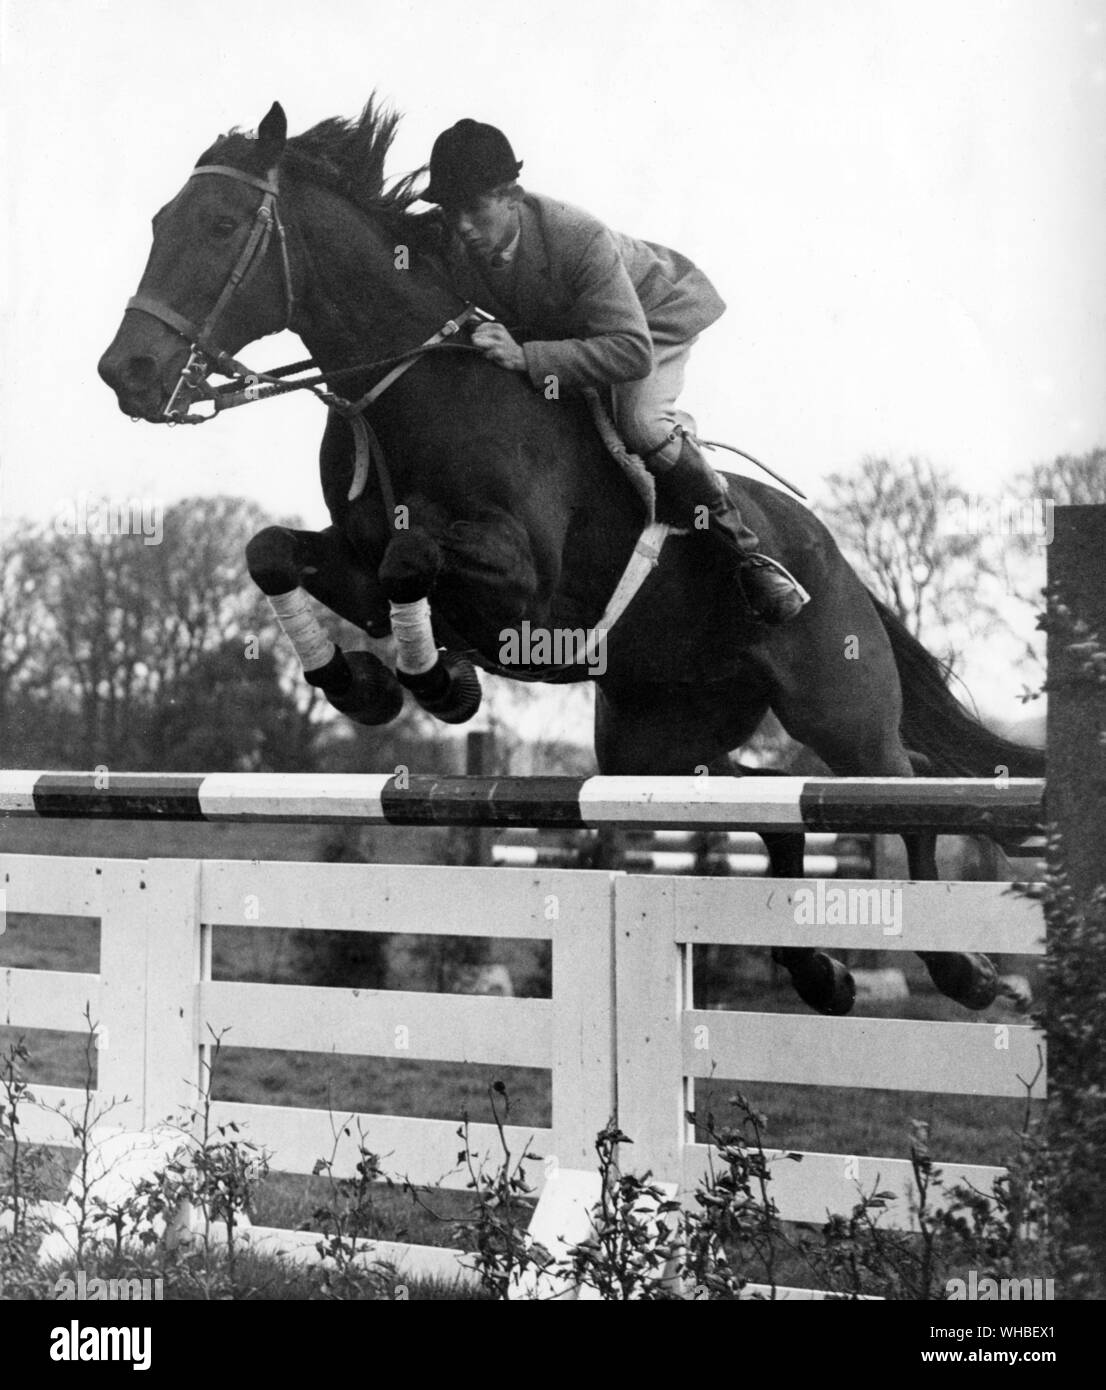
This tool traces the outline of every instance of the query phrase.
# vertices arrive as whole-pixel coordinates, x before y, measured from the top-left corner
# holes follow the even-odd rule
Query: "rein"
[[[329,371],[322,371],[314,359],[307,359],[263,372],[251,370],[234,359],[226,358],[223,363],[233,371],[224,373],[237,378],[211,390],[215,413],[275,397],[302,389],[309,390],[326,405],[343,413],[358,412],[371,404],[405,371],[424,355],[439,351],[480,352],[478,348],[466,343],[452,343],[445,340],[473,322],[491,322],[494,317],[472,303],[467,303],[462,311],[424,342],[399,354]],[[372,372],[387,367],[394,368],[375,386],[354,401],[319,388],[323,383]],[[215,416],[197,416],[180,423],[203,423]],[[295,374],[313,370],[316,374],[296,380],[287,380]]]

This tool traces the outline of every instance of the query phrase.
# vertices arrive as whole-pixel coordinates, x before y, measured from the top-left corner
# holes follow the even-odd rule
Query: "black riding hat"
[[[438,136],[432,149],[430,161],[430,184],[422,196],[431,203],[460,205],[487,192],[499,184],[514,181],[522,167],[505,135],[496,127],[465,118]]]

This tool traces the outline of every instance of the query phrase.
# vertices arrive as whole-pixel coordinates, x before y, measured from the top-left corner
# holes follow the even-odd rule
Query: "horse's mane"
[[[429,231],[430,216],[410,213],[410,206],[420,198],[417,186],[427,169],[423,166],[385,186],[384,164],[401,118],[399,114],[381,105],[373,92],[358,118],[329,117],[286,142],[280,161],[280,169],[341,196],[367,214],[414,231]],[[248,165],[256,161],[256,141],[252,135],[237,128],[219,138],[196,163],[222,162]]]

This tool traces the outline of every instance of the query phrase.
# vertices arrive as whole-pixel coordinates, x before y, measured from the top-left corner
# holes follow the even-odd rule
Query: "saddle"
[[[608,453],[626,476],[643,503],[648,526],[656,523],[656,491],[655,480],[640,457],[629,449],[617,431],[609,401],[597,388],[590,387],[583,390],[596,430]],[[696,421],[685,412],[676,410],[674,414],[675,421],[694,438],[696,434]],[[669,526],[670,533],[687,534],[680,528]]]

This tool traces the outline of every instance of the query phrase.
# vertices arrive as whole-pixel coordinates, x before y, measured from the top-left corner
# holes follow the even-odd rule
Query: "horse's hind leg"
[[[595,748],[601,774],[670,776],[722,769],[729,775],[728,750],[737,747],[752,735],[767,709],[767,699],[752,677],[741,685],[731,680],[677,686],[613,685],[609,679],[597,681],[595,712]]]
[[[983,1010],[993,1003],[1001,988],[998,971],[989,957],[980,953],[918,952],[936,988],[943,994],[971,1010]],[[939,876],[936,858],[936,835],[931,833],[914,833],[901,836],[907,852],[910,877],[915,880],[937,880]]]
[[[706,686],[612,691],[600,685],[596,699],[596,750],[600,771],[607,774],[682,775],[705,767],[710,774],[727,776],[742,773],[725,750],[742,745],[756,729],[767,708],[765,694],[750,675],[740,683],[724,682]],[[812,1009],[825,1014],[845,1014],[851,1009],[855,994],[852,977],[844,966],[824,952],[807,947],[775,948],[772,958],[788,970],[798,994]],[[802,834],[763,835],[773,876],[802,877],[805,838]]]
[[[974,1010],[986,1008],[995,998],[999,988],[998,972],[988,957],[979,953],[959,952],[918,952],[936,988],[962,1006]],[[856,733],[845,743],[808,731],[808,745],[840,776],[877,776],[913,777],[914,769],[911,756],[902,745],[898,735],[897,722],[883,745],[865,749]],[[910,875],[913,880],[934,881],[939,878],[936,860],[936,835],[928,833],[914,832],[902,836],[907,851]]]
[[[855,983],[851,974],[844,964],[821,949],[810,947],[773,947],[772,960],[789,972],[793,987],[805,1003],[819,1013],[837,1016],[849,1014],[855,1001]],[[761,837],[768,853],[771,876],[779,878],[802,878],[804,874],[805,834],[763,833]]]

